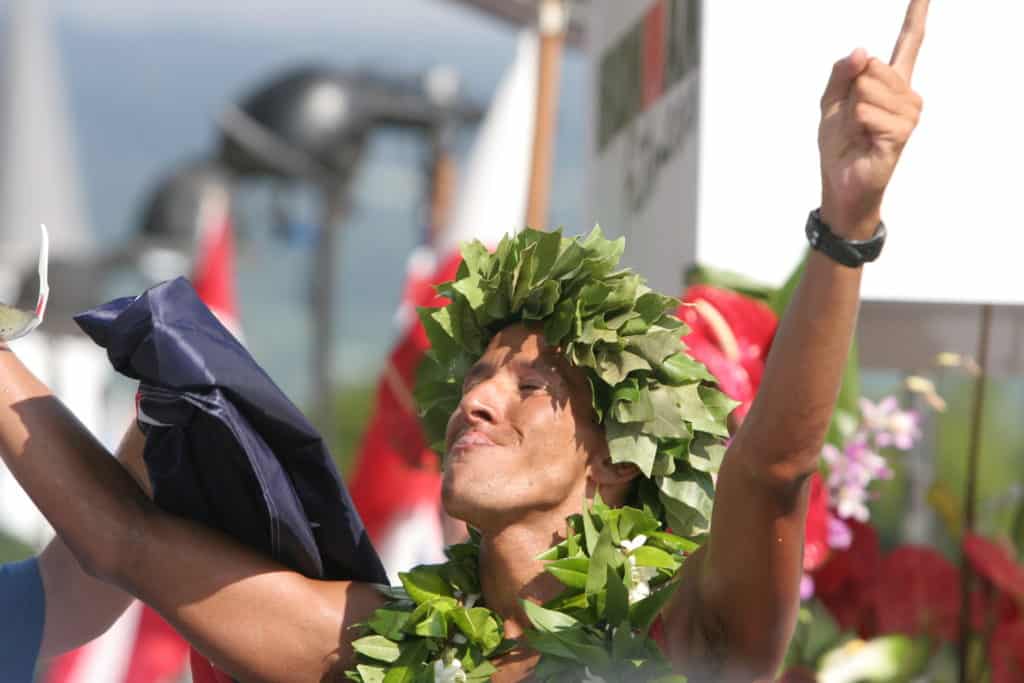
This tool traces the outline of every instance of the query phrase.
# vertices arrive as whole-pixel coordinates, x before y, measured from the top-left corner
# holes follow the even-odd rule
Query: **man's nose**
[[[498,421],[500,400],[500,391],[496,378],[489,378],[478,383],[465,393],[462,400],[463,410],[471,422],[480,423],[494,424]]]

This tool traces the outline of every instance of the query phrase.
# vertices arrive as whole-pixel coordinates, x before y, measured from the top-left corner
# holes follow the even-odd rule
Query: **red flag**
[[[57,658],[51,666],[44,680],[49,683],[171,683],[180,679],[187,664],[189,645],[156,612],[136,602],[108,632],[87,645]]]
[[[349,483],[350,493],[371,538],[390,571],[405,560],[417,557],[417,552],[430,554],[431,548],[418,551],[407,544],[393,549],[404,557],[398,558],[388,548],[394,546],[390,539],[400,537],[399,528],[403,524],[419,525],[429,536],[433,528],[433,543],[419,543],[420,546],[431,546],[439,554],[444,541],[440,538],[440,477],[438,456],[425,444],[413,396],[417,368],[430,344],[414,309],[419,306],[439,307],[445,301],[434,292],[434,285],[453,279],[462,258],[456,253],[435,269],[413,257],[399,317],[406,319],[405,331],[389,356],[377,387],[375,406],[356,459],[356,469]],[[432,559],[423,554],[418,555],[422,560]]]

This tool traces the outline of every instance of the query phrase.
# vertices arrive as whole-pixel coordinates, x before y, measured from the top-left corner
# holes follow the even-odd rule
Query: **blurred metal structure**
[[[253,89],[239,104],[228,106],[220,121],[222,136],[219,158],[240,177],[277,177],[311,182],[321,193],[324,207],[316,247],[311,292],[314,329],[312,364],[315,411],[323,425],[332,394],[330,354],[333,336],[335,299],[333,289],[339,234],[349,206],[351,181],[357,172],[370,134],[381,128],[397,128],[421,132],[437,151],[453,126],[479,121],[482,109],[459,95],[457,78],[433,71],[420,78],[398,78],[367,72],[348,72],[321,66],[307,66],[284,72]]]
[[[122,268],[134,268],[142,277],[146,287],[168,279],[193,272],[205,216],[213,203],[227,202],[234,182],[234,176],[226,166],[216,159],[201,157],[186,161],[170,170],[155,183],[141,208],[139,216],[139,229],[122,248],[105,256],[101,262],[104,271]]]

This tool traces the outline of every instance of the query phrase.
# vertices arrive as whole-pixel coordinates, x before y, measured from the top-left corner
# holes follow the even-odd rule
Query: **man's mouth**
[[[452,445],[449,450],[450,453],[469,450],[478,447],[487,447],[496,445],[492,439],[482,432],[478,430],[468,430],[459,436]]]

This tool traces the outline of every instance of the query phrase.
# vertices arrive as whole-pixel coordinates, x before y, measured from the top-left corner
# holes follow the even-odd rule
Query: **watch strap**
[[[859,267],[865,263],[874,261],[879,255],[884,244],[887,233],[885,224],[880,221],[874,234],[869,240],[848,240],[836,235],[827,224],[821,220],[820,209],[816,209],[810,212],[806,226],[806,235],[811,247],[823,253],[833,260],[845,266],[853,268]]]

